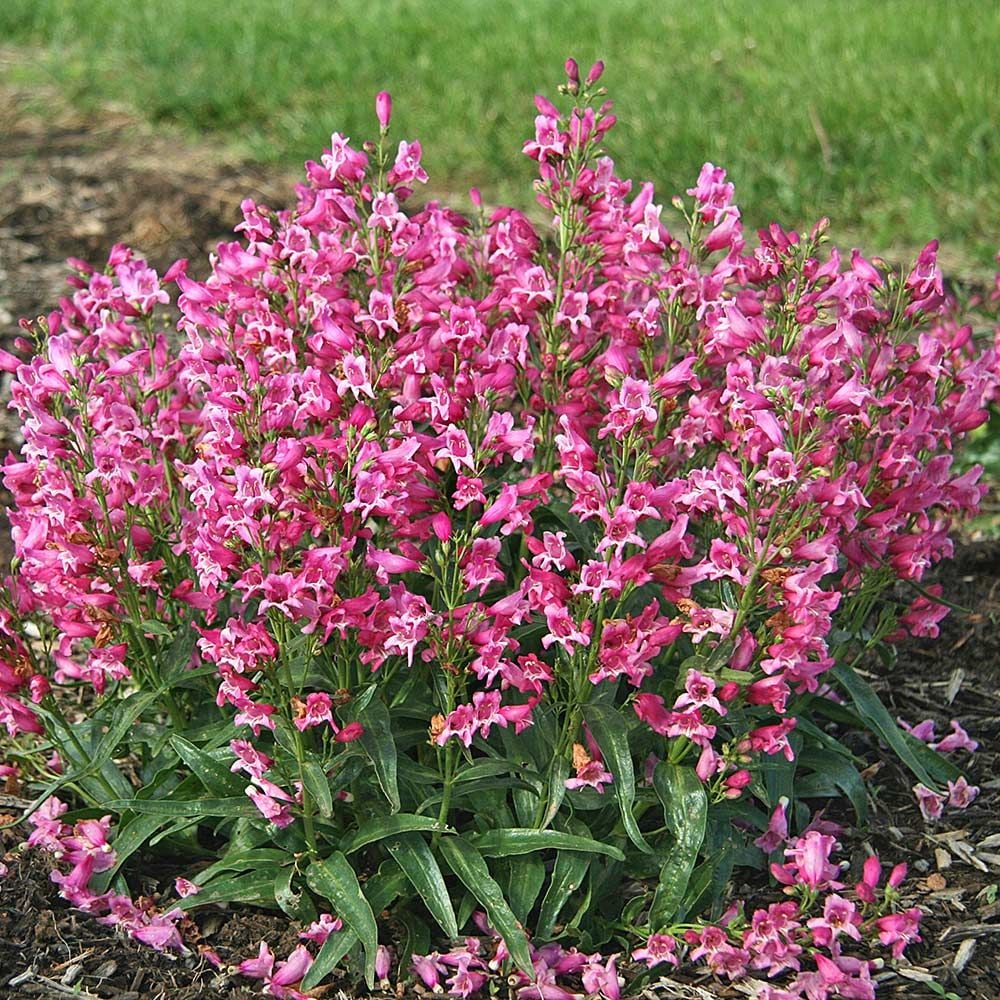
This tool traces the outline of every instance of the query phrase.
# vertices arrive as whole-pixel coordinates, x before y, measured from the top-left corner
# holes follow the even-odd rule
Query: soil
[[[905,643],[893,668],[874,670],[870,679],[894,714],[912,722],[932,717],[943,734],[957,717],[982,747],[969,764],[968,777],[983,790],[972,807],[929,828],[916,807],[908,774],[870,739],[856,748],[871,764],[866,774],[873,806],[869,827],[846,838],[856,860],[873,847],[885,860],[910,862],[909,903],[925,910],[922,945],[912,947],[908,959],[882,971],[880,997],[934,997],[946,989],[968,1000],[1000,998],[1000,790],[997,743],[1000,720],[1000,543],[969,541],[937,575],[949,600],[965,607],[946,618],[939,639]],[[40,96],[0,87],[0,330],[0,345],[16,335],[16,317],[37,315],[56,303],[64,288],[65,258],[70,255],[100,263],[114,242],[129,242],[161,271],[178,256],[190,257],[195,275],[214,243],[230,236],[241,199],[249,195],[276,206],[289,202],[294,178],[279,171],[221,158],[216,150],[180,142],[111,109],[89,117],[49,104],[42,114],[30,112]],[[100,998],[120,1000],[222,998],[241,1000],[260,994],[257,985],[230,973],[227,967],[255,953],[258,942],[265,938],[280,957],[296,945],[296,928],[285,917],[246,908],[206,911],[196,917],[202,941],[222,958],[219,970],[197,952],[187,959],[161,955],[127,940],[72,909],[59,898],[43,858],[12,852],[20,836],[8,830],[0,844],[11,872],[0,883],[0,998]],[[656,997],[737,997],[747,992],[689,971],[646,991]],[[0,409],[0,453],[17,443],[11,419]],[[761,899],[762,887],[739,886],[748,904]],[[344,997],[340,982],[316,993]],[[0,812],[17,804],[0,796]]]

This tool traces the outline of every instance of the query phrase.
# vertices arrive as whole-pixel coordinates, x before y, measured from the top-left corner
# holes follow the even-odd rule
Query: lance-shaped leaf
[[[855,709],[867,727],[894,751],[920,782],[934,789],[949,780],[956,780],[960,772],[954,765],[929,747],[905,733],[897,724],[872,687],[848,664],[838,663],[832,669],[833,674],[850,697]]]
[[[522,828],[503,828],[489,831],[469,838],[469,842],[485,857],[510,857],[547,849],[556,849],[606,855],[620,861],[624,861],[624,855],[617,847],[585,837],[554,830],[538,830]]]
[[[458,928],[449,893],[436,859],[422,836],[414,831],[384,840],[384,845],[400,867],[448,938],[453,939],[458,936]]]
[[[660,928],[674,919],[687,891],[700,849],[705,838],[708,801],[702,782],[693,769],[665,762],[658,765],[654,772],[654,788],[663,805],[666,824],[674,835],[674,843],[666,860],[661,867],[658,884],[650,914],[650,922],[654,929]]]
[[[369,988],[373,988],[375,979],[375,959],[378,942],[377,924],[370,903],[365,897],[353,868],[342,853],[334,852],[328,859],[312,863],[306,871],[307,882],[313,890],[331,902],[336,913],[354,933],[361,942],[365,953],[365,978]]]
[[[363,727],[364,731],[359,741],[362,747],[373,763],[379,784],[389,803],[392,812],[398,812],[401,805],[398,787],[397,768],[397,751],[393,735],[391,721],[387,706],[375,696],[356,716],[357,720]]]
[[[341,850],[346,855],[354,852],[367,845],[389,837],[395,837],[408,832],[425,832],[454,834],[456,830],[430,817],[406,813],[399,813],[393,816],[376,818],[364,823],[363,827],[341,844]]]
[[[569,898],[583,883],[592,860],[591,856],[578,852],[560,852],[557,857],[548,888],[543,900],[538,920],[537,935],[540,940],[545,940],[550,938],[559,915]]]
[[[502,936],[516,966],[527,976],[534,975],[527,939],[524,930],[505,899],[501,888],[493,878],[482,856],[465,840],[457,836],[440,841],[440,850],[449,866],[470,892],[484,906],[490,923]]]
[[[633,810],[635,795],[635,778],[631,754],[629,749],[626,724],[619,711],[610,706],[593,704],[584,707],[584,715],[588,726],[601,751],[605,765],[611,772],[614,780],[612,785],[620,810],[625,831],[634,845],[645,853],[653,853],[652,849],[641,834]]]
[[[320,982],[358,942],[358,937],[348,924],[339,932],[331,933],[318,952],[315,960],[302,980],[301,986],[302,990],[309,990]],[[406,888],[408,881],[403,872],[392,862],[386,862],[392,865],[392,869],[389,873],[382,869],[368,880],[365,886],[365,894],[373,913],[380,913],[392,903]]]

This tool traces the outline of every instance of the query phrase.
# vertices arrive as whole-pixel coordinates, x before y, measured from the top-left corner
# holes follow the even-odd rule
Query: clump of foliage
[[[978,471],[952,471],[954,445],[984,421],[997,376],[996,356],[950,316],[931,244],[907,275],[825,246],[825,222],[805,236],[772,225],[749,247],[725,172],[707,163],[679,209],[683,232],[668,231],[651,187],[621,179],[602,145],[615,120],[593,68],[585,80],[567,63],[568,112],[538,97],[534,137],[523,150],[538,163],[537,198],[553,225],[545,235],[517,210],[484,211],[475,192],[472,220],[434,201],[407,216],[400,206],[425,179],[419,142],[389,143],[389,95],[378,95],[379,140],[357,148],[337,134],[285,212],[244,201],[239,241],[218,246],[206,281],[191,280],[180,261],[162,279],[128,248],[116,247],[102,272],[76,262],[75,292],[4,356],[25,441],[4,467],[16,555],[0,613],[0,715],[10,735],[8,757],[39,790],[30,842],[54,851],[65,898],[157,947],[184,948],[185,912],[220,900],[275,905],[310,926],[305,944],[277,968],[268,948],[240,967],[278,996],[300,995],[346,958],[371,982],[388,974],[388,940],[402,941],[423,982],[468,996],[503,969],[521,1000],[573,995],[573,982],[617,1000],[616,954],[630,946],[652,968],[688,948],[721,975],[789,973],[788,996],[868,995],[871,967],[860,941],[879,939],[895,953],[916,937],[920,911],[898,909],[899,869],[882,882],[877,858],[847,892],[833,825],[811,816],[805,800],[845,795],[862,815],[866,793],[852,754],[831,735],[829,721],[867,725],[907,763],[925,792],[962,806],[974,794],[953,765],[895,724],[851,662],[907,633],[930,635],[946,609],[920,581],[929,565],[950,553],[949,524],[979,503]],[[153,848],[200,862],[179,880],[176,907],[132,902],[121,868],[132,854]],[[749,917],[724,903],[734,865],[768,865],[789,896]],[[176,285],[179,337],[160,319]]]

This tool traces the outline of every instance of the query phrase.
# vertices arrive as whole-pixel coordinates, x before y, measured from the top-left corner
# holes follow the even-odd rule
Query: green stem
[[[314,824],[314,813],[312,797],[306,785],[304,769],[305,753],[301,734],[297,728],[293,726],[297,764],[302,796],[302,812],[305,836],[308,852],[314,857],[318,855]]]
[[[447,822],[448,813],[450,809],[455,775],[456,747],[453,741],[449,741],[445,751],[445,774],[443,784],[442,798],[438,813],[438,827],[443,827]],[[440,829],[432,835],[432,847],[436,846],[441,836]]]

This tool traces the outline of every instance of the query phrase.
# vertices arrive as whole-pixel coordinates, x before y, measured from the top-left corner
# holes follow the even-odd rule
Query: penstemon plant
[[[547,234],[513,208],[486,213],[475,190],[471,220],[433,201],[408,216],[400,207],[426,177],[419,142],[389,143],[390,97],[376,99],[379,139],[357,148],[337,133],[285,212],[244,201],[239,241],[219,245],[203,282],[178,262],[162,277],[120,245],[100,272],[74,261],[73,294],[3,354],[25,443],[4,467],[16,555],[0,611],[0,705],[9,762],[37,791],[29,843],[52,850],[66,899],[158,948],[184,948],[188,912],[218,901],[274,905],[308,926],[303,945],[278,966],[267,946],[240,967],[276,996],[300,996],[345,961],[371,983],[388,975],[391,941],[424,984],[469,996],[501,970],[520,999],[620,993],[615,957],[626,947],[652,969],[688,950],[720,975],[787,974],[768,997],[868,996],[873,988],[862,937],[899,951],[918,936],[919,911],[899,908],[900,868],[881,886],[877,858],[848,892],[832,822],[811,817],[805,801],[845,795],[863,819],[865,785],[835,726],[866,725],[909,766],[926,796],[964,806],[975,793],[949,761],[895,724],[853,663],[905,634],[932,635],[946,607],[920,579],[950,549],[949,523],[979,504],[978,471],[952,471],[954,445],[986,419],[998,362],[951,313],[931,244],[908,274],[825,246],[825,221],[804,236],[773,225],[748,247],[725,172],[707,163],[668,232],[650,184],[633,190],[602,149],[615,120],[595,66],[584,80],[567,62],[568,112],[539,96],[531,156]],[[177,903],[131,902],[123,864],[150,849],[177,859]],[[767,866],[789,897],[748,917],[725,901],[734,865]],[[175,286],[178,323],[164,316]]]

